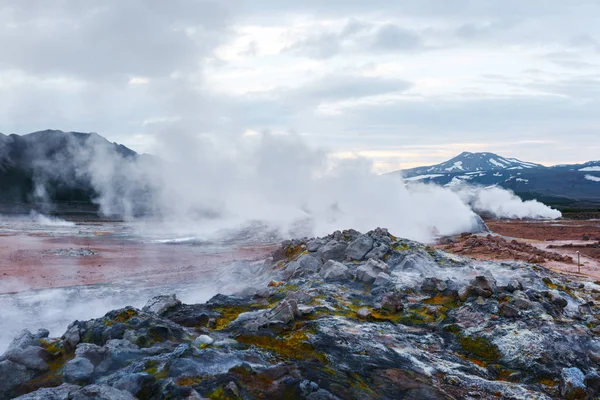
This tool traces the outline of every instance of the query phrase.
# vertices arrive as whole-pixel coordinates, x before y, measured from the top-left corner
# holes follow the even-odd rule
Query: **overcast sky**
[[[340,157],[362,156],[374,159],[378,172],[439,162],[464,151],[488,151],[546,164],[587,161],[600,158],[600,2],[596,0],[366,0],[306,0],[299,2],[276,0],[223,0],[215,2],[188,0],[117,0],[94,1],[1,0],[0,5],[0,132],[21,134],[47,128],[98,133],[141,152],[156,152],[157,134],[175,139],[185,133],[230,140],[266,133],[302,135],[312,146],[324,146]]]

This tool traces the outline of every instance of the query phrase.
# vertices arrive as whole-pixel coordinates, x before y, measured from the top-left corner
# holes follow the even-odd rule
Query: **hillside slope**
[[[93,185],[91,171],[106,169],[116,161],[124,163],[136,161],[140,157],[136,152],[122,145],[110,142],[96,133],[65,132],[58,130],[46,130],[23,135],[0,135],[0,212],[21,212],[32,207],[50,211],[58,209],[84,210],[91,212],[98,211],[93,201],[97,195]],[[118,188],[119,182],[113,182]]]
[[[591,161],[583,164],[563,165],[548,167],[538,164],[499,156],[493,153],[474,153],[464,152],[459,155],[443,163],[392,172],[391,174],[401,174],[407,182],[416,182],[433,183],[448,187],[456,186],[465,183],[486,186],[498,186],[509,189],[520,195],[524,199],[537,199],[543,202],[554,205],[600,208],[600,161]]]

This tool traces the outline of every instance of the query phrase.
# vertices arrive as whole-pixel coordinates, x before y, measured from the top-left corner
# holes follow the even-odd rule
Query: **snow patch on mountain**
[[[495,159],[492,158],[488,161],[492,164],[500,168],[506,168],[506,165]]]
[[[459,170],[463,171],[464,170],[463,166],[463,162],[461,161],[457,161],[451,167],[444,169],[447,171]]]
[[[585,179],[595,182],[600,182],[600,177],[599,177],[592,175],[587,174],[586,176],[585,174]]]
[[[405,170],[402,171],[403,175],[409,178],[415,176],[431,174],[484,173],[491,171],[506,170],[522,170],[538,168],[546,168],[545,166],[528,162],[521,161],[514,158],[505,158],[492,153],[476,153],[464,152],[445,162],[439,164]]]
[[[405,178],[405,181],[409,181],[409,182],[435,178],[445,176],[442,174],[429,174],[427,175],[422,175],[414,176],[409,178]]]

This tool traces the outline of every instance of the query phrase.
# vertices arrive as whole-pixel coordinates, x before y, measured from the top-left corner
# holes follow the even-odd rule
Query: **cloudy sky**
[[[362,156],[373,159],[378,172],[442,161],[462,151],[489,151],[547,164],[585,161],[600,158],[600,3],[596,0],[369,0],[305,0],[301,2],[274,0],[223,0],[214,2],[194,0],[121,0],[91,1],[1,0],[0,5],[0,132],[20,134],[50,128],[72,131],[94,131],[141,152],[157,152],[158,137],[176,141],[179,135],[195,134],[222,140],[248,140],[263,133],[300,135],[312,146],[326,147],[338,157]]]

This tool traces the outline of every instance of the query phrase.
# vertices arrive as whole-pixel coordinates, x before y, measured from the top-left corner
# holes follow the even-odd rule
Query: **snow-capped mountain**
[[[488,152],[478,153],[464,152],[459,155],[445,162],[435,165],[404,170],[402,171],[405,177],[413,177],[418,175],[435,174],[460,173],[485,171],[504,170],[520,170],[536,168],[546,168],[544,165],[521,161],[515,158],[507,158],[499,156],[493,153],[486,153]]]
[[[393,172],[390,174],[402,174],[406,182],[412,183],[416,182],[433,183],[449,187],[466,183],[487,186],[499,186],[510,189],[524,198],[536,198],[552,204],[574,204],[574,202],[592,202],[595,208],[600,202],[600,161],[591,161],[583,164],[559,165],[548,167],[543,165],[500,156],[493,153],[476,153],[464,152],[459,155],[443,163]]]

